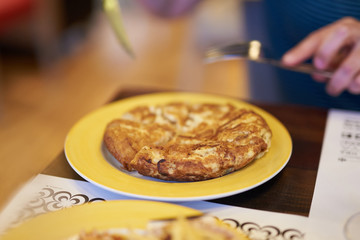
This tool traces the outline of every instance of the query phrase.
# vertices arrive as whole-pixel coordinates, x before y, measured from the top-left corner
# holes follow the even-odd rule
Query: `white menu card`
[[[309,217],[322,232],[328,234],[328,239],[345,239],[344,232],[344,226],[347,220],[354,214],[360,211],[360,112],[339,110],[331,110],[328,115],[324,139],[314,194]]]

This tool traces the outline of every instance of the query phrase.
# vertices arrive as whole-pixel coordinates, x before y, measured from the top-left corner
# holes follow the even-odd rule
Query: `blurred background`
[[[255,4],[259,1],[223,0],[203,0],[185,14],[171,17],[156,14],[139,0],[120,0],[125,28],[136,56],[135,60],[128,56],[119,44],[102,11],[100,0],[1,0],[0,5],[0,165],[0,194],[14,190],[26,180],[40,171],[63,150],[63,144],[67,133],[73,124],[86,114],[110,101],[117,92],[127,88],[193,91],[219,94],[245,99],[251,99],[251,92],[249,86],[246,62],[236,59],[208,64],[204,64],[203,57],[204,51],[211,46],[246,40],[248,31],[244,24],[245,15],[243,10],[245,4]],[[21,172],[22,179],[12,177],[11,172]],[[3,197],[0,202],[1,206],[8,197]],[[260,21],[255,14],[247,12],[254,18]]]

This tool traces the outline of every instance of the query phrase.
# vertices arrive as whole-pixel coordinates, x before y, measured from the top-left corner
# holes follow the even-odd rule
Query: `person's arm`
[[[177,17],[187,13],[188,12],[194,8],[200,1],[201,0],[139,0],[144,6],[152,12],[159,16],[166,17]]]
[[[283,63],[290,66],[296,65],[310,58],[313,58],[313,63],[317,69],[334,69],[334,76],[330,79],[324,79],[318,76],[313,76],[316,81],[327,82],[327,92],[331,95],[336,96],[345,90],[347,90],[351,93],[356,94],[360,94],[360,21],[349,17],[345,17],[312,33],[284,55],[282,59]]]

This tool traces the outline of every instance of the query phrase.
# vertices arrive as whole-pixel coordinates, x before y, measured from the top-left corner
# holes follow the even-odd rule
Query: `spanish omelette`
[[[103,139],[107,149],[122,165],[124,169],[131,171],[135,170],[143,175],[165,180],[184,181],[200,181],[219,177],[238,170],[265,154],[270,149],[272,132],[265,120],[258,114],[252,110],[236,107],[230,103],[224,104],[203,103],[169,102],[171,103],[148,106],[144,105],[136,107],[125,113],[121,118],[112,120],[106,127]]]

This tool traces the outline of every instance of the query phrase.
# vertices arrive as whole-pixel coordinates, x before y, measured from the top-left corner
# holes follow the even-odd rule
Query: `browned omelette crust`
[[[261,116],[250,110],[237,108],[229,104],[200,104],[170,103],[162,105],[147,107],[146,106],[138,107],[130,111],[121,118],[113,121],[106,127],[104,138],[105,145],[111,154],[123,165],[126,170],[137,170],[140,174],[165,180],[186,181],[199,181],[219,177],[242,168],[265,153],[270,146],[272,133],[266,122]]]

